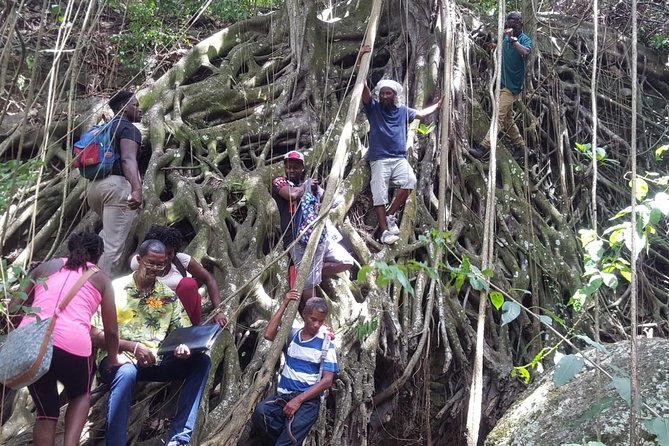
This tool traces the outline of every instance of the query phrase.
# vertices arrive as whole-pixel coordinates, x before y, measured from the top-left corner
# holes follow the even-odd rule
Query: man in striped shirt
[[[283,349],[285,362],[277,388],[277,394],[264,399],[255,410],[252,417],[254,428],[264,431],[278,445],[302,445],[311,428],[318,418],[321,394],[331,387],[335,373],[339,371],[334,345],[330,342],[329,335],[320,331],[328,313],[327,305],[323,298],[313,297],[307,301],[302,312],[304,327],[291,333]],[[275,338],[283,315],[291,300],[299,300],[300,296],[296,290],[291,290],[285,296],[279,308],[270,321],[264,332],[264,338],[272,342]]]

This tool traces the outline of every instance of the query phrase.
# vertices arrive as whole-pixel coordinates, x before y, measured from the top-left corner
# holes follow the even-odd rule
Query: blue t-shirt
[[[283,394],[297,392],[303,392],[318,382],[323,344],[325,334],[320,332],[312,338],[302,342],[300,338],[301,328],[291,336],[284,348],[285,362],[277,388],[278,392]],[[339,371],[334,343],[330,342],[323,364],[323,370],[335,373]]]
[[[407,131],[408,123],[415,120],[416,110],[402,105],[385,109],[378,100],[371,98],[368,104],[363,106],[370,125],[369,140],[369,147],[367,158],[370,162],[383,159],[406,158],[406,151]]]
[[[514,95],[518,95],[522,91],[525,75],[525,58],[519,54],[507,37],[505,35],[503,40],[502,71],[501,86],[510,90]],[[531,38],[522,32],[518,37],[518,42],[523,46],[531,49]]]

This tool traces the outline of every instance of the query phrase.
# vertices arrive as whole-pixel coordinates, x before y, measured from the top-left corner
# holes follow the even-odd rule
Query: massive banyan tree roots
[[[272,346],[262,340],[261,330],[287,287],[287,259],[281,248],[278,213],[270,194],[270,179],[282,172],[281,155],[292,149],[305,150],[310,176],[323,180],[327,176],[350,98],[355,60],[371,10],[370,2],[341,2],[328,12],[309,0],[292,0],[281,11],[240,22],[200,42],[170,70],[140,93],[147,155],[143,159],[145,204],[139,223],[128,239],[129,252],[151,224],[175,224],[189,239],[186,251],[201,259],[220,284],[232,328],[221,337],[211,356],[220,368],[210,376],[208,401],[203,402],[196,444],[247,444],[246,424],[250,408],[266,387],[256,379]],[[366,120],[358,119],[347,157],[341,203],[328,214],[362,266],[382,262],[407,269],[412,291],[395,280],[379,286],[377,269],[358,284],[354,275],[325,281],[321,288],[331,303],[341,370],[308,444],[354,445],[415,443],[462,444],[478,305],[486,296],[466,282],[458,289],[450,283],[464,259],[479,266],[488,164],[469,157],[467,147],[487,130],[491,101],[487,92],[493,64],[486,45],[490,38],[471,13],[446,3],[455,32],[453,65],[444,66],[443,25],[429,0],[407,2],[389,1],[382,10],[370,70],[371,84],[386,76],[405,82],[407,103],[416,108],[433,103],[442,92],[451,96],[448,148],[437,145],[437,132],[412,131],[410,157],[419,179],[415,195],[411,196],[402,215],[401,242],[389,249],[374,240],[368,166],[364,160]],[[573,144],[590,140],[589,65],[593,42],[587,24],[539,14],[539,22],[527,22],[536,40],[519,119],[538,161],[519,166],[502,145],[498,155],[495,260],[492,282],[537,314],[547,310],[571,320],[565,304],[580,282],[580,255],[574,231],[590,222],[587,160],[574,153]],[[11,210],[3,236],[6,253],[15,248],[17,261],[53,254],[72,229],[100,226],[85,204],[86,182],[67,167],[69,152],[62,124],[53,135],[45,157],[51,174],[40,187],[35,232],[25,247],[34,202],[33,189]],[[630,168],[626,159],[629,142],[629,44],[611,29],[603,40],[599,140],[620,163],[601,167],[602,219],[619,208],[626,189],[617,180]],[[513,365],[528,364],[541,348],[554,342],[535,318],[524,312],[510,325],[501,326],[498,310],[489,309],[484,359],[483,433],[489,429],[523,386],[509,375]],[[147,385],[140,390],[128,430],[133,441],[153,444],[165,431],[177,386]],[[666,71],[657,55],[647,51],[644,55],[644,137],[639,142],[648,150],[665,131],[652,105],[669,97]],[[4,393],[3,434],[9,444],[24,444],[29,436],[25,429],[32,423],[26,391]],[[94,394],[87,444],[101,443],[106,396],[102,388]],[[648,318],[666,317],[667,295],[642,291]],[[626,325],[625,308],[607,315],[610,338],[620,338]],[[448,234],[436,234],[438,206],[448,209]],[[439,153],[448,150],[448,178],[438,177]],[[446,203],[437,201],[438,184],[447,183]],[[446,243],[444,258],[433,259],[436,243]],[[442,70],[451,70],[453,85],[441,85]],[[656,262],[664,263],[666,247],[660,247]],[[415,262],[438,266],[437,270],[417,267]]]

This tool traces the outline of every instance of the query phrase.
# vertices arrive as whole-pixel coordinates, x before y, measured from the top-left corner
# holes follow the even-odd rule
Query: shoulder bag
[[[7,337],[0,351],[0,382],[9,388],[16,389],[30,385],[41,378],[49,370],[53,352],[53,329],[59,313],[63,311],[82,286],[94,273],[99,271],[98,267],[92,266],[82,275],[65,296],[52,317],[36,321],[13,330]]]

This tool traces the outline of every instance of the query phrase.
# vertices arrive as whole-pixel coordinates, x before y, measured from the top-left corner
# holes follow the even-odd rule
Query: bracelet
[[[140,342],[136,342],[133,350],[133,356],[136,356],[136,351],[138,347],[139,343]]]

